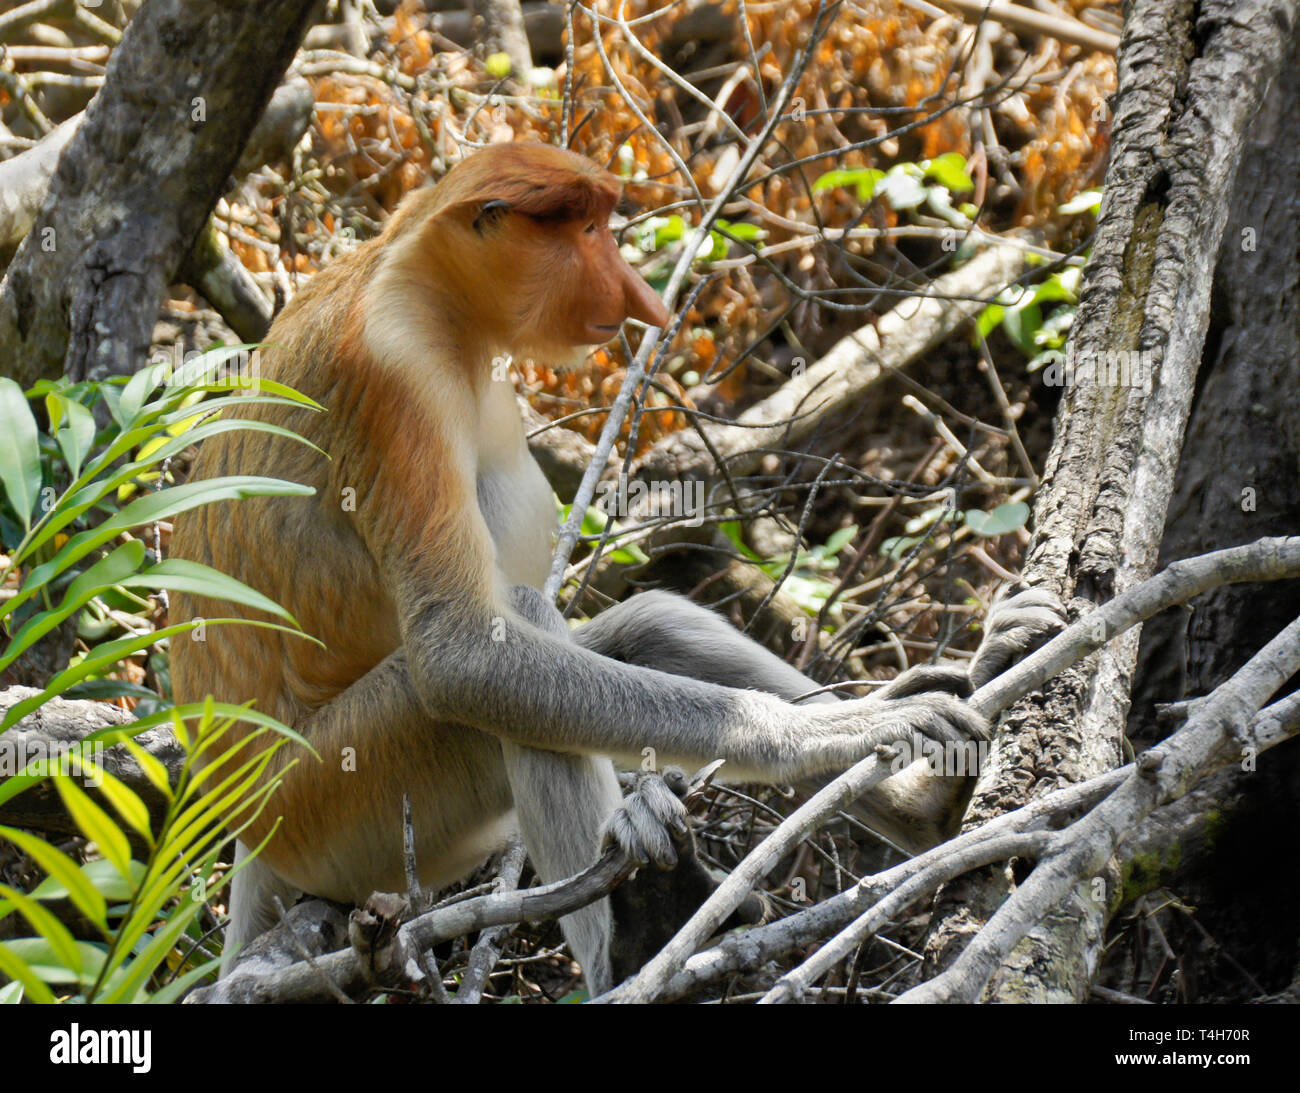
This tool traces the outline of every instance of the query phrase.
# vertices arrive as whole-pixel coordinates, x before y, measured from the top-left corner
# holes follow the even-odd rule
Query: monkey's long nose
[[[624,263],[624,309],[627,317],[636,319],[648,325],[663,328],[669,320],[669,313],[655,291],[631,266]]]

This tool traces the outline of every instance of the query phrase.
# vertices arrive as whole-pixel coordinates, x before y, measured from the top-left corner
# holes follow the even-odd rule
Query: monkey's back
[[[294,726],[362,676],[400,643],[394,609],[370,557],[348,516],[329,453],[346,439],[339,405],[353,385],[346,356],[337,350],[351,338],[362,291],[377,257],[374,243],[364,245],[315,276],[276,319],[259,354],[258,376],[288,385],[327,407],[324,413],[280,405],[251,405],[229,411],[230,415],[279,425],[307,439],[325,452],[271,434],[239,430],[213,436],[202,445],[191,469],[190,482],[230,475],[261,475],[313,486],[316,496],[258,497],[214,503],[177,516],[169,554],[207,564],[244,582],[284,607],[324,648],[298,636],[262,626],[218,624],[173,639],[171,649],[172,690],[177,703],[200,701],[207,695],[230,703],[253,701],[257,709]],[[282,623],[263,612],[182,592],[171,599],[171,621],[230,618]],[[231,740],[250,729],[235,727]]]

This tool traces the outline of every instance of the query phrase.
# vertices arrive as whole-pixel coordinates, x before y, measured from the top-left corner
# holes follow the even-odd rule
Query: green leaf
[[[107,901],[118,903],[130,900],[143,882],[146,871],[145,863],[133,860],[129,864],[128,876],[124,877],[113,863],[103,859],[85,862],[81,867],[81,872]],[[66,900],[71,897],[67,886],[52,877],[47,877],[30,893],[32,898],[44,901]]]
[[[25,532],[31,529],[31,518],[42,481],[40,454],[36,421],[22,388],[9,377],[0,377],[0,482]]]
[[[720,522],[718,528],[732,543],[741,555],[751,561],[762,563],[763,559],[746,544],[743,537],[743,529],[741,523],[733,520]]]
[[[52,913],[39,902],[28,895],[7,885],[0,884],[0,900],[6,901],[24,916],[35,931],[49,943],[56,957],[64,967],[79,975],[82,969],[81,956],[71,932]],[[0,901],[0,910],[5,906]]]
[[[0,721],[0,732],[4,731],[53,697],[61,694],[77,682],[98,671],[110,668],[126,657],[176,634],[189,632],[195,628],[196,622],[186,622],[141,635],[133,635],[95,647],[78,663],[55,675],[42,691],[11,706]],[[206,625],[225,623],[263,626],[311,639],[300,631],[276,624],[244,619],[207,619]]]
[[[122,581],[137,570],[144,560],[145,548],[137,539],[124,544],[79,575],[69,586],[57,609],[32,615],[14,635],[0,659],[0,670],[10,665],[25,651],[105,589]]]
[[[169,774],[166,767],[158,759],[143,748],[135,740],[125,740],[122,745],[136,761],[151,785],[168,799],[172,797]]]
[[[94,758],[86,759],[79,753],[66,753],[71,770],[98,790],[123,820],[148,841],[153,841],[148,809],[136,793],[114,774],[102,768]],[[135,746],[133,741],[126,741]]]
[[[171,366],[170,362],[162,362],[141,369],[132,375],[123,389],[118,404],[118,419],[122,424],[124,431],[132,427],[140,416],[146,400],[164,380]]]
[[[894,537],[885,540],[881,545],[880,550],[881,555],[886,557],[893,561],[899,561],[909,552],[923,540],[921,538],[911,537]]]
[[[240,499],[257,496],[312,496],[316,491],[311,487],[262,476],[226,476],[187,483],[145,495],[136,499],[96,527],[73,536],[52,560],[32,568],[18,593],[0,608],[0,618],[4,617],[91,551],[117,537],[121,532],[173,516],[216,501]]]
[[[942,154],[924,165],[924,177],[933,179],[952,193],[964,193],[974,189],[974,182],[968,172],[965,157],[955,152]]]
[[[274,601],[238,580],[202,563],[173,558],[151,567],[136,575],[125,578],[119,582],[122,587],[148,589],[161,588],[240,604],[284,619],[296,626],[297,622],[292,615]]]
[[[858,532],[857,524],[839,529],[829,537],[824,547],[824,554],[828,557],[833,557],[854,539]]]
[[[734,239],[749,242],[759,242],[767,237],[767,231],[754,224],[743,222],[730,222],[718,217],[715,223],[719,232]]]
[[[1074,215],[1084,212],[1091,212],[1096,213],[1099,209],[1102,199],[1102,191],[1098,189],[1083,190],[1072,199],[1058,206],[1058,211],[1065,215]]]
[[[78,402],[58,396],[47,396],[47,406],[52,402],[62,407],[64,416],[62,424],[57,426],[56,438],[73,479],[79,476],[82,466],[94,443],[96,428],[92,411]]]
[[[28,937],[0,943],[0,970],[7,974],[13,974],[4,965],[3,957],[7,956],[20,962],[34,976],[47,983],[76,985],[93,979],[103,965],[105,954],[101,944],[80,941],[76,942],[81,959],[81,970],[79,974],[66,967],[46,939],[39,937]],[[53,995],[40,1000],[55,1002]]]
[[[675,214],[665,218],[651,218],[654,226],[653,235],[653,249],[658,250],[663,248],[672,243],[681,241],[685,232],[685,222],[681,216]]]
[[[864,204],[872,199],[879,183],[885,176],[885,172],[875,168],[852,168],[848,169],[835,169],[824,174],[814,181],[812,188],[814,194],[830,189],[841,187],[855,189],[858,200]]]
[[[32,834],[0,824],[0,836],[12,842],[25,852],[51,877],[59,881],[68,890],[68,897],[74,904],[93,923],[105,929],[107,908],[105,899],[80,870],[75,862],[66,854]]]
[[[25,939],[18,939],[13,941],[0,942],[0,972],[13,980],[15,985],[20,986],[33,1003],[55,1004],[57,999],[21,953]]]
[[[128,841],[121,829],[102,808],[91,799],[71,777],[57,776],[52,779],[65,808],[83,835],[98,845],[101,853],[126,877],[131,850]]]
[[[123,680],[113,679],[93,679],[76,685],[65,693],[65,698],[101,701],[124,697],[150,701],[159,701],[159,696],[157,692],[149,688]]]
[[[22,982],[16,980],[1,987],[0,988],[0,1004],[19,1004],[23,1001],[24,985]]]
[[[160,423],[171,424],[198,415],[225,411],[247,405],[272,406],[287,406],[323,413],[324,407],[308,397],[278,383],[264,379],[257,381],[262,394],[232,394],[224,387],[204,387],[196,390],[217,393],[219,398],[180,407],[165,414],[159,419]],[[239,419],[246,422],[252,419]],[[280,392],[273,395],[271,391]]]
[[[315,444],[289,429],[266,422],[241,418],[217,418],[186,429],[147,454],[147,459],[139,462],[156,465],[188,447],[216,434],[232,431],[260,432],[275,435],[307,446],[328,458],[325,452]],[[198,414],[193,414],[193,418],[197,419]]]
[[[903,530],[908,536],[919,535],[938,521],[942,519],[954,520],[958,518],[956,513],[941,505],[929,508],[906,522]]]
[[[213,974],[219,969],[222,958],[218,956],[199,964],[184,974],[179,976],[142,1000],[146,1004],[164,1005],[176,1002],[193,986],[206,977]]]
[[[1042,324],[1042,311],[1036,303],[1030,303],[1024,306],[1008,308],[1005,314],[1003,326],[1007,334],[1022,352],[1028,356],[1036,352],[1035,336]]]
[[[986,339],[997,326],[1002,322],[1005,315],[1005,309],[1003,305],[995,303],[986,306],[977,319],[977,328],[979,336]]]
[[[1015,530],[1025,525],[1030,513],[1029,506],[1023,502],[1015,502],[999,506],[990,512],[974,509],[966,511],[964,521],[975,534],[985,537],[999,536]]]

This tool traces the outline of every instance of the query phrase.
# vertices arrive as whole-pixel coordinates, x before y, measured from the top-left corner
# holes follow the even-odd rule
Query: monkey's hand
[[[984,637],[967,670],[971,688],[978,688],[999,676],[1017,661],[1040,647],[1065,627],[1065,609],[1059,599],[1048,589],[1006,585],[995,596],[984,624]]]
[[[871,741],[873,746],[915,743],[916,734],[943,745],[962,745],[971,740],[988,740],[991,735],[988,723],[962,700],[1058,633],[1065,625],[1065,611],[1057,597],[1046,589],[1007,585],[996,594],[984,624],[984,639],[967,668],[948,665],[920,666],[905,672],[868,699],[842,704],[859,709],[870,718],[858,747]]]
[[[635,788],[605,822],[601,838],[601,849],[614,845],[623,850],[631,860],[639,865],[653,864],[660,869],[673,869],[678,861],[678,847],[687,845],[691,838],[686,807],[665,782],[664,776],[651,772],[638,772]]]
[[[917,694],[891,694],[886,690],[867,698],[846,701],[833,706],[821,706],[811,713],[812,730],[802,741],[803,767],[798,776],[820,775],[843,769],[859,761],[881,747],[901,747],[914,753],[925,741],[943,747],[966,747],[972,741],[987,741],[991,735],[988,722],[958,696],[938,690]]]

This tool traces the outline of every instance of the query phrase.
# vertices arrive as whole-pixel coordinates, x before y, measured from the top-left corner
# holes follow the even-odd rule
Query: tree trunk
[[[24,385],[65,373],[76,380],[131,374],[142,364],[150,343],[159,300],[185,258],[253,128],[291,60],[318,0],[281,0],[273,5],[247,0],[149,0],[134,17],[108,65],[105,84],[87,109],[85,120],[62,153],[46,203],[0,285],[0,369]]]
[[[1161,551],[1161,563],[1271,535],[1295,534],[1300,527],[1300,419],[1293,396],[1300,388],[1300,145],[1291,137],[1300,104],[1300,42],[1292,42],[1289,58],[1251,129],[1216,273],[1210,333]],[[1268,991],[1284,989],[1298,963],[1297,926],[1300,921],[1300,875],[1294,867],[1278,869],[1276,835],[1300,824],[1300,749],[1292,742],[1262,756],[1258,771],[1225,770],[1185,800],[1176,855],[1144,846],[1142,884],[1126,877],[1126,892],[1173,882],[1216,943]],[[1151,714],[1155,704],[1206,695],[1245,663],[1261,644],[1300,614],[1300,581],[1272,583],[1262,595],[1257,585],[1225,586],[1199,599],[1191,613],[1182,610],[1157,617],[1143,630],[1138,686],[1128,735],[1140,744],[1154,743],[1163,733]],[[1202,943],[1199,931],[1188,938],[1191,960]],[[1150,864],[1165,861],[1173,866],[1168,873],[1150,871]],[[1243,979],[1234,973],[1228,986],[1237,990]]]

